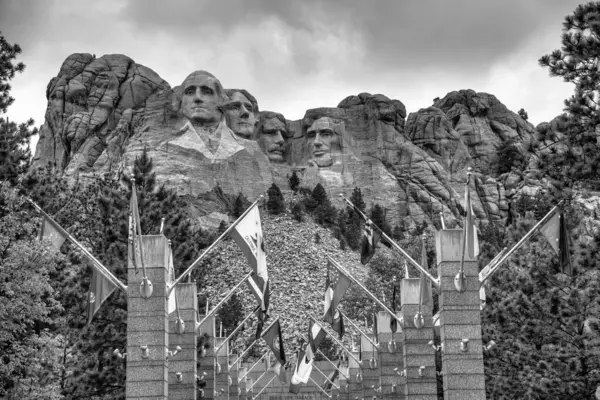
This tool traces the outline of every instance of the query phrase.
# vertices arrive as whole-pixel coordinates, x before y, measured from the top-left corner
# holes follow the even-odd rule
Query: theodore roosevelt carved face
[[[279,163],[284,162],[285,140],[285,136],[287,135],[286,122],[282,114],[268,111],[260,113],[260,117],[257,138],[259,145],[270,161]]]

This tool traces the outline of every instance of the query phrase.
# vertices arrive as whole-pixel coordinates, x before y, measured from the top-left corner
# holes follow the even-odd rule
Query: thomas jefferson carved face
[[[313,122],[313,124],[307,129],[307,144],[310,160],[317,164],[320,167],[327,167],[333,165],[332,152],[340,153],[340,139],[335,129],[334,129],[336,125],[330,117],[323,117]]]
[[[260,119],[260,126],[258,134],[258,141],[259,145],[271,162],[275,162],[280,163],[284,161],[284,136],[286,132],[285,119],[281,114],[268,112],[266,113],[262,113]]]
[[[222,87],[219,81],[212,75],[204,71],[196,71],[189,75],[182,84],[182,90],[183,92],[181,104],[181,112],[192,124],[207,127],[215,125],[220,121],[221,113],[218,107],[222,102]]]
[[[255,113],[257,112],[257,108],[249,98],[245,94],[240,91],[234,91],[230,96],[230,100],[227,106],[226,116],[229,128],[237,135],[247,139],[253,134],[257,120]]]

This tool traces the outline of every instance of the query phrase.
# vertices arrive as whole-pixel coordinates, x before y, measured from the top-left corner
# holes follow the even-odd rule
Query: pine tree
[[[600,119],[600,98],[598,94],[600,89],[600,71],[597,66],[600,55],[600,2],[589,2],[578,6],[571,15],[566,16],[563,25],[562,48],[540,58],[539,62],[541,66],[549,68],[550,75],[562,77],[564,81],[575,84],[575,92],[570,98],[565,100],[565,136],[547,147],[540,157],[540,168],[554,186],[554,195],[561,197],[570,197],[570,189],[581,184],[600,187],[600,150],[598,142]]]
[[[539,62],[541,66],[549,68],[550,75],[562,77],[564,81],[575,83],[575,92],[573,96],[565,101],[566,111],[578,120],[583,130],[593,130],[600,124],[599,103],[598,91],[600,90],[600,70],[596,67],[600,56],[600,2],[589,2],[577,6],[572,15],[566,16],[563,25],[562,48],[540,58]]]
[[[299,222],[303,222],[304,216],[305,211],[304,206],[302,202],[297,202],[292,208],[292,214],[294,219]]]
[[[380,204],[375,204],[371,210],[370,217],[373,223],[389,236],[391,236],[391,226],[387,222],[384,208],[379,205]]]
[[[290,178],[289,179],[289,186],[291,190],[296,194],[300,185],[300,180],[295,170],[293,172]]]
[[[267,207],[270,213],[276,215],[280,214],[285,211],[285,203],[284,198],[280,190],[274,182],[271,187],[267,190],[268,198]]]
[[[558,259],[543,235],[536,236],[522,249],[512,256],[510,264],[505,265],[492,277],[491,286],[487,291],[487,305],[482,314],[483,340],[485,344],[492,340],[497,344],[488,351],[485,358],[486,386],[488,397],[502,399],[526,398],[533,399],[591,399],[600,382],[600,377],[597,372],[600,367],[600,361],[597,356],[600,346],[600,326],[597,318],[600,307],[600,285],[597,276],[600,265],[600,236],[596,232],[589,243],[575,241],[572,260],[576,275],[569,277],[559,272]],[[508,245],[513,244],[531,228],[535,220],[529,218],[517,220],[507,231]],[[567,212],[567,221],[577,220],[577,216]]]
[[[324,187],[319,183],[318,183],[313,190],[311,196],[311,198],[314,202],[316,204],[315,208],[320,205],[324,204],[325,203],[329,200],[328,197],[327,193]],[[308,210],[311,211],[313,210]]]
[[[37,128],[33,128],[34,122],[31,118],[25,123],[17,124],[11,121],[9,121],[7,117],[2,115],[6,113],[9,106],[14,102],[14,98],[10,94],[11,86],[9,82],[14,78],[16,73],[22,73],[26,67],[22,62],[12,63],[21,52],[19,44],[10,45],[0,33],[0,182],[9,181],[12,185],[16,184],[18,177],[26,171],[30,163],[31,155],[29,144],[30,137],[37,134]]]
[[[0,184],[0,242],[2,246],[0,257],[0,325],[0,399],[60,398],[61,339],[59,328],[64,322],[64,311],[58,290],[54,287],[60,280],[67,261],[46,242],[38,242],[35,216],[26,200],[16,192],[12,186],[6,183]]]
[[[355,187],[352,194],[350,198],[350,200],[358,209],[364,213],[366,209],[366,204],[363,199],[362,193],[360,188],[356,187]]]
[[[233,212],[235,219],[239,218],[250,205],[251,204],[243,193],[239,192],[238,195],[235,200],[234,205],[234,212]]]

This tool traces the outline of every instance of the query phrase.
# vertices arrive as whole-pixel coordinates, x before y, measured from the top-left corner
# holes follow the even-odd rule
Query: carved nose
[[[243,105],[242,104],[239,111],[240,113],[240,117],[243,118],[249,118],[249,112],[245,106]]]
[[[278,131],[275,137],[275,144],[281,145],[280,144],[284,143],[284,140],[280,132]]]
[[[319,145],[320,146],[322,144],[321,139],[319,133],[316,133],[316,134],[314,142],[315,145]]]

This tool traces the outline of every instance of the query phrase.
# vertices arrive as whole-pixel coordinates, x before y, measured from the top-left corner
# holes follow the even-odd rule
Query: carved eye
[[[330,130],[322,130],[324,131],[320,131],[319,134],[321,136],[332,136],[333,134],[334,133]]]
[[[184,94],[190,96],[188,95],[193,95],[195,91],[195,88],[194,87],[190,87],[186,89],[185,88]]]
[[[203,94],[210,95],[214,95],[214,91],[211,88],[207,87],[203,87],[202,90]]]
[[[316,134],[316,131],[308,131],[307,133],[307,137],[310,138],[315,138]]]

